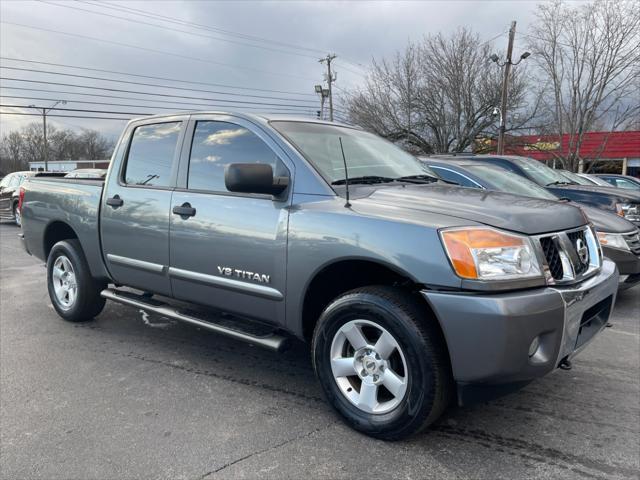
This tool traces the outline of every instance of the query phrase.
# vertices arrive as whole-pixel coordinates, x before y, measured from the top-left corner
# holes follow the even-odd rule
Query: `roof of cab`
[[[159,119],[178,116],[205,115],[222,115],[233,116],[263,123],[267,123],[271,121],[290,121],[312,123],[324,124],[354,128],[354,126],[338,122],[332,122],[315,118],[307,117],[298,115],[282,114],[258,113],[250,113],[238,111],[196,110],[190,111],[179,111],[154,115],[139,117],[133,119],[128,123],[133,123],[141,121],[146,121],[152,119]]]

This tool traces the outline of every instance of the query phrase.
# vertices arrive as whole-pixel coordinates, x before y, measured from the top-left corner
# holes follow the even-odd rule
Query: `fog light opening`
[[[529,358],[533,357],[536,353],[538,350],[540,346],[540,337],[536,336],[531,343],[529,349],[528,354]]]

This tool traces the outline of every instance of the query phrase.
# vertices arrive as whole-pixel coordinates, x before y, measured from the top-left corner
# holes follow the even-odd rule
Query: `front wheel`
[[[375,437],[390,440],[400,439],[417,432],[434,422],[446,408],[452,396],[452,383],[446,348],[440,331],[426,314],[424,306],[410,293],[391,287],[382,286],[356,289],[337,298],[323,312],[314,333],[312,349],[314,368],[329,402],[353,428]]]
[[[82,249],[78,240],[72,239],[58,242],[52,248],[47,259],[47,283],[50,299],[57,313],[65,320],[75,322],[90,320],[101,312],[105,304],[105,299],[101,297],[100,292],[105,286],[92,277]]]

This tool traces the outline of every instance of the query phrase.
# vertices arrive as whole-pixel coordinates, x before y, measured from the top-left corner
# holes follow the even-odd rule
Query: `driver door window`
[[[270,165],[275,173],[278,168],[278,159],[274,152],[255,134],[245,127],[227,122],[209,121],[197,121],[194,133],[189,164],[188,182],[187,186],[189,190],[199,190],[213,192],[227,192],[224,179],[225,167],[232,163],[266,163]]]

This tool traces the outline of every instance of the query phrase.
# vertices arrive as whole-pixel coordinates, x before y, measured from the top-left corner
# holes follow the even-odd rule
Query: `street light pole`
[[[55,108],[59,104],[65,105],[68,102],[64,100],[58,100],[51,106],[47,108],[45,107],[37,107],[34,105],[29,105],[29,107],[42,111],[43,125],[43,149],[44,171],[48,171],[48,153],[47,130],[47,126],[46,119],[47,113]]]

